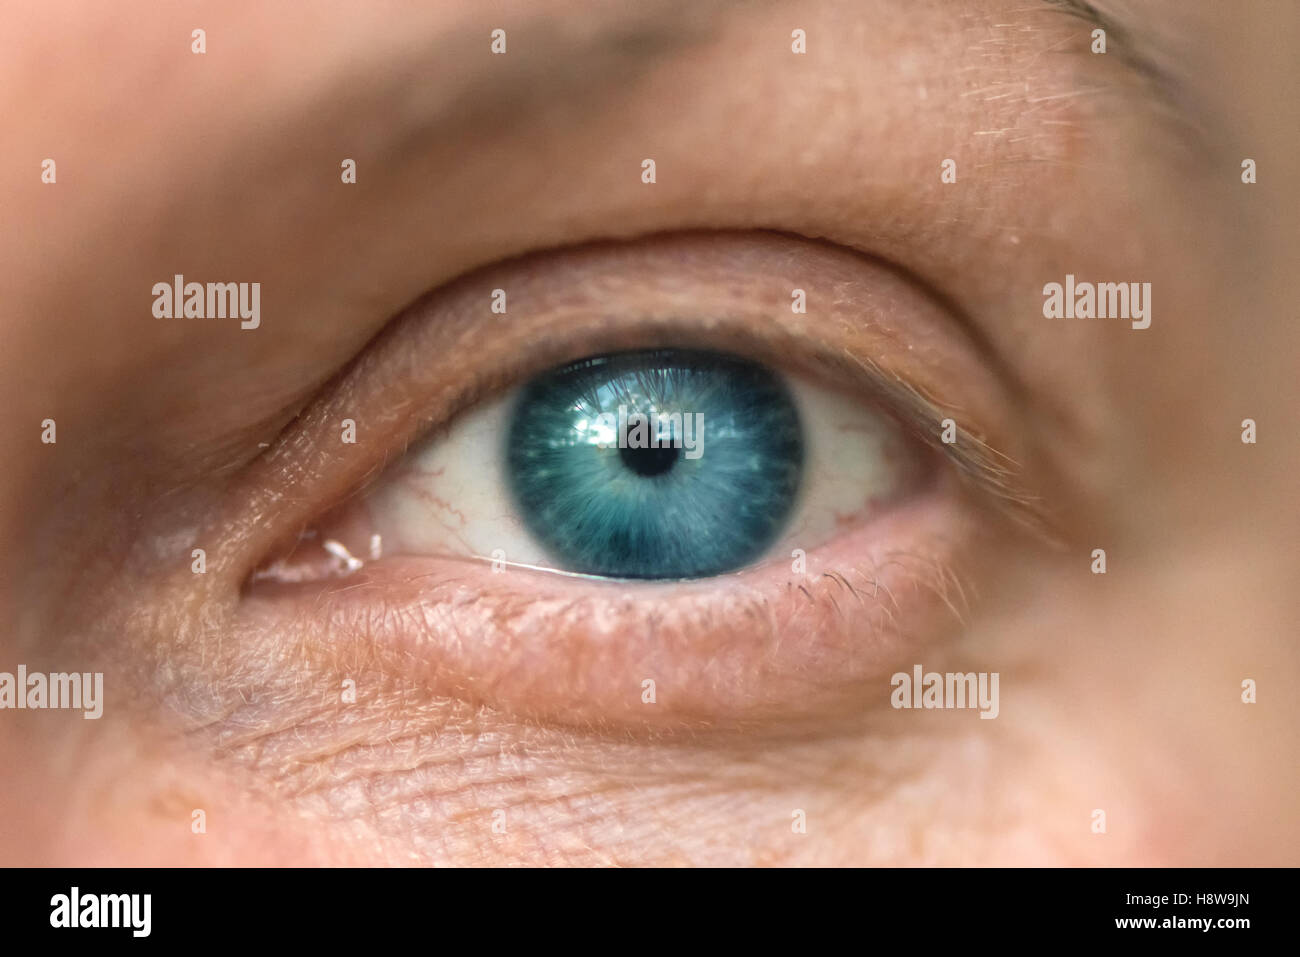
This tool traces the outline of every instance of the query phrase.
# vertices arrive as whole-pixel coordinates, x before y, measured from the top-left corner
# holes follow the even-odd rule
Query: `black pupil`
[[[671,469],[677,460],[680,450],[672,446],[659,446],[661,447],[637,448],[624,447],[619,450],[622,461],[626,467],[639,475],[647,477],[659,475]]]

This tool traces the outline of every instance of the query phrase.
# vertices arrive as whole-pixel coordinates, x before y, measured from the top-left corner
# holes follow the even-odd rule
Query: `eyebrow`
[[[1206,142],[1206,119],[1187,94],[1187,85],[1173,67],[1175,58],[1163,46],[1161,37],[1138,29],[1089,0],[1040,0],[1049,10],[1079,19],[1105,32],[1108,53],[1113,51],[1127,68],[1143,82],[1145,89],[1153,94],[1152,105],[1157,116],[1168,122],[1199,147]]]
[[[515,26],[506,24],[508,56],[495,57],[490,69],[482,69],[489,45],[486,21],[476,16],[455,24],[448,35],[482,30],[481,47],[459,41],[448,45],[439,65],[435,99],[422,105],[417,100],[430,95],[428,83],[410,93],[410,78],[395,77],[402,108],[396,112],[406,121],[400,129],[387,128],[385,151],[403,153],[424,152],[450,138],[489,136],[510,124],[565,112],[572,114],[596,111],[617,101],[631,86],[674,55],[721,37],[727,24],[752,8],[726,0],[643,0],[632,8],[619,6],[610,14],[599,6],[585,16],[580,28],[554,15],[536,15]],[[1109,52],[1153,95],[1147,100],[1129,97],[1198,142],[1204,142],[1203,123],[1155,36],[1126,23],[1090,0],[1033,0],[1038,9],[1073,17],[1106,31]],[[417,74],[427,69],[428,50],[417,50],[407,68]],[[447,77],[457,78],[451,90],[444,84]],[[758,6],[780,5],[780,0],[771,0]],[[898,0],[900,11],[909,0]]]
[[[1092,3],[1087,0],[1041,0],[1046,4],[1068,15],[1085,21],[1104,30],[1108,37],[1112,37],[1120,41],[1120,48],[1136,69],[1144,73],[1154,67],[1131,45],[1132,33],[1128,27],[1100,10]]]

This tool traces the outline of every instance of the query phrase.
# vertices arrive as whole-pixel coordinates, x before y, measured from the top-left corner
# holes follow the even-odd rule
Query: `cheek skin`
[[[277,620],[272,633],[261,633],[254,614],[217,625],[217,633],[197,634],[187,653],[141,668],[161,680],[170,724],[184,729],[150,745],[149,767],[175,766],[186,787],[178,799],[164,779],[118,767],[95,793],[112,795],[145,834],[184,826],[190,805],[208,808],[216,838],[200,852],[288,863],[449,863],[523,861],[534,863],[847,863],[865,860],[861,851],[832,838],[833,829],[808,842],[791,843],[790,808],[803,808],[822,825],[875,834],[883,830],[873,814],[887,815],[888,825],[866,859],[895,864],[937,853],[922,841],[927,808],[942,807],[952,828],[973,827],[985,810],[955,806],[949,782],[924,770],[943,757],[945,773],[962,766],[973,776],[987,760],[938,723],[900,721],[885,707],[888,679],[856,688],[856,707],[804,716],[788,712],[777,722],[700,725],[689,735],[664,735],[650,727],[631,737],[582,724],[548,729],[476,703],[433,696],[417,661],[402,671],[361,643],[319,644],[326,605],[295,621]],[[258,847],[232,844],[226,829],[237,819],[242,834],[265,837]],[[672,679],[661,683],[660,707],[679,713]],[[492,833],[491,811],[505,808],[510,828],[506,837]],[[899,779],[913,782],[906,803],[889,797]],[[356,680],[356,703],[341,701],[341,680]],[[173,837],[152,847],[175,848],[183,843]],[[262,829],[268,821],[279,821],[274,835]],[[665,818],[681,825],[663,832]],[[148,794],[150,813],[138,811]]]
[[[266,655],[255,637],[228,623],[202,663],[176,658],[163,667],[188,670],[169,712],[187,714],[185,735],[151,733],[148,745],[117,740],[66,751],[83,764],[75,802],[53,809],[43,835],[60,835],[57,847],[15,834],[9,859],[49,863],[173,863],[277,863],[876,864],[1192,863],[1203,859],[1188,838],[1183,786],[1155,780],[1164,764],[1150,762],[1180,736],[1177,717],[1141,686],[1147,654],[1127,637],[1130,626],[1154,636],[1164,631],[1158,613],[1148,628],[1123,608],[1197,607],[1188,591],[1212,594],[1223,568],[1199,582],[1175,581],[1177,595],[1134,594],[1109,623],[1061,658],[1061,624],[1096,600],[1057,588],[1074,577],[1070,568],[1037,565],[1045,586],[1039,603],[1000,608],[964,642],[967,652],[930,649],[917,658],[941,670],[977,670],[993,663],[1004,672],[1003,712],[998,722],[954,721],[951,714],[881,711],[873,718],[781,722],[767,729],[626,740],[581,729],[545,730],[466,703],[432,700],[410,681],[340,653],[330,664],[305,652],[313,625],[304,623],[279,634],[283,653]],[[1130,648],[1129,686],[1099,687],[1089,657],[1119,642]],[[1078,809],[1100,800],[1111,810],[1114,835],[1104,844],[1078,832]],[[817,827],[797,842],[788,829],[792,808],[804,809]],[[186,831],[192,807],[209,810],[210,832],[202,839]],[[1005,549],[984,554],[1016,576],[1029,573]],[[338,694],[341,675],[356,676],[357,703],[343,705]],[[1207,727],[1211,765],[1233,737]],[[1132,723],[1134,701],[1143,701],[1151,731]],[[492,832],[492,811],[506,810],[507,834]],[[1230,630],[1234,615],[1226,612],[1210,628]],[[1229,814],[1234,804],[1215,793],[1216,807]],[[197,675],[223,676],[205,686]],[[1232,791],[1221,782],[1208,793]]]

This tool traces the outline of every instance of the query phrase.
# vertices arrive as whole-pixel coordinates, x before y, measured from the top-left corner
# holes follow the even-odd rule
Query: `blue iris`
[[[653,350],[587,358],[542,375],[525,385],[513,410],[507,437],[506,470],[517,508],[530,532],[565,570],[618,578],[669,579],[704,577],[736,569],[760,557],[788,521],[800,486],[804,460],[802,425],[787,387],[771,370],[734,356],[684,350]]]

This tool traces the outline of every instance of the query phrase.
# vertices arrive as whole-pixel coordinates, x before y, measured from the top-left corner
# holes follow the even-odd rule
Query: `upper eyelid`
[[[244,581],[267,555],[319,516],[385,473],[389,463],[472,403],[559,362],[581,358],[579,347],[547,335],[555,322],[565,324],[567,339],[590,342],[590,352],[659,346],[723,348],[875,398],[913,433],[944,453],[973,485],[1020,512],[1032,499],[1007,453],[997,452],[991,434],[1014,435],[1004,391],[955,318],[900,271],[840,247],[771,234],[723,233],[679,235],[545,253],[488,267],[427,295],[403,313],[312,401],[263,456],[251,464],[226,491],[228,504],[204,535],[231,554],[228,572]],[[652,286],[641,299],[643,314],[611,324],[612,299],[636,297],[621,288],[639,280]],[[799,277],[819,300],[811,316],[790,317],[788,282],[779,272]],[[516,295],[505,317],[489,313],[490,293],[504,281]],[[905,376],[884,366],[902,364],[915,345],[915,364],[943,365],[926,376]],[[955,390],[970,411],[958,414],[927,392],[954,392],[947,379],[968,380]],[[357,446],[340,445],[338,425],[345,418],[354,418],[366,438]],[[958,419],[958,443],[939,444],[939,423],[945,416]],[[471,376],[462,375],[467,356],[487,350],[497,353]],[[750,343],[740,348],[718,342],[719,330]],[[530,297],[547,305],[523,319]]]

